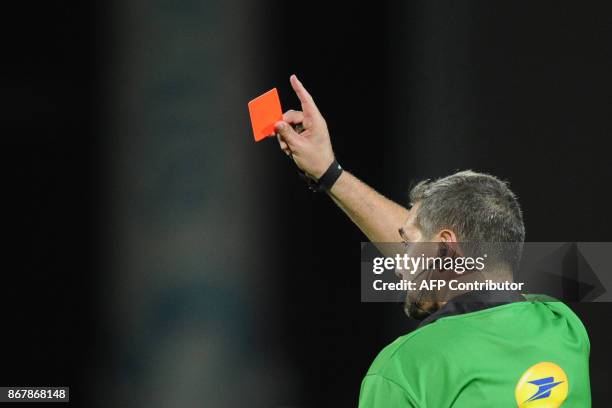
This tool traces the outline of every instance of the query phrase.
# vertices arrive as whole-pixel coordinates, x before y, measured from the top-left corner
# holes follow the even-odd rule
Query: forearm
[[[398,229],[404,225],[408,218],[408,210],[383,196],[348,172],[344,171],[328,193],[336,204],[340,207],[368,238],[372,242],[400,242],[401,240]]]

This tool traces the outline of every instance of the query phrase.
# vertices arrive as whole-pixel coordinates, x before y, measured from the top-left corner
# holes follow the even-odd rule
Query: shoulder
[[[516,330],[516,326],[520,326],[530,314],[539,314],[531,301],[524,301],[490,308],[476,312],[442,318],[397,339],[383,349],[378,355],[369,369],[368,374],[379,374],[387,376],[399,370],[410,372],[412,367],[416,371],[425,364],[438,363],[443,365],[453,356],[472,346],[475,339],[483,337],[483,333],[492,332],[493,336],[501,330]]]
[[[532,294],[530,295],[522,295],[526,298],[526,303],[530,303],[546,310],[552,317],[565,320],[567,324],[577,331],[579,336],[583,337],[589,349],[590,349],[590,343],[587,330],[583,323],[577,314],[567,305],[565,303],[547,295]]]

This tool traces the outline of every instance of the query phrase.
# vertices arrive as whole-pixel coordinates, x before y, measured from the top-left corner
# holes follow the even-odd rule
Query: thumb
[[[299,137],[298,133],[285,121],[280,121],[275,124],[275,130],[280,136],[289,146],[291,148],[296,145],[296,143]]]

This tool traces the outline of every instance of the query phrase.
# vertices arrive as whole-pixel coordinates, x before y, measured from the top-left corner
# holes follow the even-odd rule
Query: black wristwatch
[[[343,169],[336,159],[330,164],[330,165],[323,175],[317,180],[313,179],[304,172],[299,170],[300,175],[307,184],[310,190],[314,192],[325,192],[331,190],[331,189],[342,173]]]
[[[342,167],[339,164],[335,158],[334,160],[323,175],[317,180],[310,177],[305,172],[298,168],[298,172],[300,176],[306,183],[311,191],[316,192],[322,192],[329,191],[340,176],[343,171]],[[300,124],[291,125],[297,133],[301,133],[305,130],[301,122]]]

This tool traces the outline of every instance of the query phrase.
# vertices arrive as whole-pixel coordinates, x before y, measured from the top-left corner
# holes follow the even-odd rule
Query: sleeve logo
[[[541,362],[527,369],[518,382],[515,389],[515,399],[519,408],[556,408],[560,407],[567,397],[569,387],[567,376],[561,367],[551,362]]]

